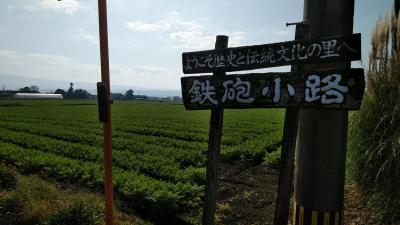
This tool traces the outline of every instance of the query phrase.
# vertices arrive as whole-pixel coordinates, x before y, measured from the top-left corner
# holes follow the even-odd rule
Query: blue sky
[[[303,0],[282,0],[278,1],[256,0],[204,0],[200,1],[166,0],[108,0],[109,39],[111,75],[111,85],[120,85],[150,88],[176,90],[180,89],[181,65],[181,53],[187,51],[212,49],[217,34],[224,34],[230,37],[229,46],[262,44],[292,40],[294,35],[294,27],[285,27],[286,22],[294,22],[301,21],[303,16]],[[41,79],[96,83],[100,79],[97,0],[1,0],[0,7],[0,74],[16,75]],[[356,0],[354,23],[354,32],[362,32],[363,58],[366,63],[370,46],[370,34],[379,16],[384,16],[391,7],[393,0]],[[6,79],[0,77],[0,83],[8,84]],[[289,69],[287,67],[274,69],[280,71]]]

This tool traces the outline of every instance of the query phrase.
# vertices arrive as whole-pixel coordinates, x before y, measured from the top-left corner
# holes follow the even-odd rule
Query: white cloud
[[[289,33],[285,30],[278,30],[280,31],[276,31],[275,30],[274,35],[279,36],[287,36]]]
[[[20,57],[15,51],[9,50],[0,50],[0,58],[3,59],[11,59],[15,60],[17,59],[21,59],[21,55]]]
[[[82,4],[77,0],[64,0],[60,1],[54,0],[40,0],[38,4],[39,4],[40,8],[46,10],[50,10],[64,12],[69,14],[73,14],[74,13],[80,8],[82,8]]]
[[[75,61],[67,57],[59,55],[42,54],[38,53],[19,54],[14,51],[5,51],[6,54],[1,54],[2,50],[0,50],[0,72],[2,73],[31,76],[36,78],[56,80],[81,81],[89,82],[94,81],[94,77],[98,76],[100,70],[97,65],[81,63]]]
[[[111,84],[117,85],[127,85],[138,86],[147,88],[152,89],[166,89],[175,90],[179,88],[180,83],[180,79],[178,75],[164,68],[155,67],[149,66],[127,66],[119,64],[110,64],[110,70]]]
[[[235,32],[231,33],[227,33],[227,34],[230,38],[229,42],[229,46],[237,46],[241,45],[242,41],[246,39],[246,33],[244,32]]]
[[[21,54],[15,51],[9,50],[0,50],[0,74],[7,74],[16,75],[41,79],[66,81],[75,82],[86,82],[93,83],[100,80],[100,66],[95,64],[80,63],[70,58],[60,55],[56,55],[36,53]],[[112,85],[126,85],[139,86],[151,88],[172,89],[177,89],[179,82],[179,78],[175,74],[168,70],[163,68],[148,66],[128,66],[110,63],[110,77]]]
[[[99,45],[99,41],[98,37],[91,33],[87,31],[81,30],[78,35],[77,35],[72,39],[76,40],[85,41],[95,45]]]
[[[213,27],[209,26],[205,26],[200,24],[196,21],[187,21],[181,18],[177,12],[171,12],[168,17],[162,20],[153,23],[140,20],[126,23],[126,27],[131,30],[137,32],[168,32],[168,37],[175,43],[175,47],[182,48],[198,49],[205,48],[212,48],[215,42],[215,34],[224,34],[230,36],[229,46],[237,46],[246,38],[246,34],[243,32],[212,32]]]
[[[181,18],[180,18],[178,13],[174,12],[172,12],[164,19],[157,22],[152,23],[150,22],[145,22],[141,20],[126,23],[126,27],[131,30],[138,32],[146,32],[163,31],[167,31],[177,29],[183,29],[181,28],[193,30],[194,29],[200,29],[201,27],[200,25],[192,21],[185,21]]]
[[[211,48],[214,40],[214,36],[205,36],[203,32],[200,30],[189,30],[185,31],[180,31],[168,34],[170,38],[178,43],[177,47],[190,48]]]
[[[134,31],[141,32],[160,31],[164,31],[169,29],[170,27],[169,28],[168,24],[156,23],[147,23],[143,21],[139,20],[137,21],[131,22],[127,22],[126,25],[127,28]]]
[[[13,11],[14,7],[11,5],[9,3],[7,7],[9,12],[11,13]]]
[[[131,75],[135,75],[144,76],[153,75],[164,74],[169,73],[169,71],[163,68],[154,67],[146,66],[134,66],[130,67],[118,64],[112,64],[114,63],[110,64],[110,73],[112,74],[127,75],[127,76]]]
[[[179,43],[177,47],[196,49],[212,49],[215,44],[216,37],[213,35],[204,35],[203,31],[199,30],[194,30],[190,31],[183,31],[175,32],[170,34],[171,39],[176,41]],[[236,47],[240,45],[242,41],[246,38],[245,32],[218,32],[215,34],[222,35],[226,35],[229,37],[228,46],[231,47]]]

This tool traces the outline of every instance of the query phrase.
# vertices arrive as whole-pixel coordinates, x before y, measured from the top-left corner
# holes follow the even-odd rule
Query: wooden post
[[[209,132],[208,149],[206,167],[206,183],[204,205],[203,210],[202,225],[214,225],[214,216],[216,209],[217,178],[217,167],[220,149],[221,141],[223,119],[223,115],[224,109],[217,106],[211,107],[210,127]],[[215,49],[220,49],[227,48],[228,44],[228,36],[220,35],[216,37]],[[224,76],[226,72],[214,72],[213,75],[216,76]]]
[[[296,149],[295,185],[294,196],[295,203],[294,208],[294,216],[293,224],[319,224],[338,225],[342,224],[343,203],[344,195],[344,183],[348,117],[348,110],[308,109],[301,109],[299,117],[299,126]],[[353,28],[354,0],[304,0],[304,21],[308,26],[308,30],[311,38],[319,38],[327,36],[351,34]],[[346,69],[350,67],[350,62],[342,62],[340,63],[326,63],[305,65],[304,70],[327,68],[342,69]]]
[[[295,150],[297,131],[298,127],[299,109],[296,107],[288,107],[285,112],[284,128],[283,133],[281,153],[281,158],[279,170],[278,189],[276,204],[275,209],[274,225],[287,225],[288,223],[290,200],[291,193],[292,189],[293,169]],[[289,25],[296,25],[295,40],[305,39],[306,35],[306,25],[303,23],[298,23],[296,24],[286,24]],[[293,65],[291,68],[291,71],[297,71],[301,69],[300,66]]]
[[[107,7],[106,0],[98,0],[99,26],[100,46],[101,68],[101,75],[102,81],[106,87],[106,97],[107,117],[103,123],[103,130],[104,134],[103,138],[104,148],[104,155],[105,177],[105,215],[106,225],[113,225],[113,195],[112,172],[112,137],[111,114],[110,89],[109,66],[108,41],[107,22]]]

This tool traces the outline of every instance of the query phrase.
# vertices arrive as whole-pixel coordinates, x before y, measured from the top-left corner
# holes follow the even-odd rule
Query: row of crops
[[[113,105],[113,182],[115,195],[128,208],[142,215],[165,223],[174,219],[190,220],[199,210],[204,187],[205,173],[204,163],[208,137],[209,111],[185,111],[181,104],[141,102],[118,102]],[[102,125],[97,121],[97,106],[95,101],[18,101],[1,100],[0,105],[0,160],[17,168],[22,172],[32,174],[39,174],[44,177],[58,180],[69,184],[86,186],[102,191],[103,183]],[[225,114],[221,153],[221,159],[227,162],[242,159],[255,163],[262,162],[266,152],[275,150],[279,145],[282,133],[282,111],[254,109],[255,110],[226,110]]]

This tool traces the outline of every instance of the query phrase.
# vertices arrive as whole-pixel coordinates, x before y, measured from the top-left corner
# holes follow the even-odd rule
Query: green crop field
[[[167,221],[173,219],[184,219],[195,217],[201,207],[205,178],[205,170],[204,166],[207,146],[210,111],[186,111],[181,104],[150,102],[126,102],[116,102],[112,105],[113,127],[113,182],[116,199],[126,208],[146,218],[156,221]],[[14,167],[24,174],[37,174],[42,177],[77,186],[84,186],[96,191],[101,191],[103,187],[102,125],[98,122],[96,101],[8,100],[0,100],[0,161]],[[266,153],[277,150],[281,141],[283,110],[250,109],[252,110],[225,110],[221,155],[221,160],[228,162],[241,159],[256,164],[264,162]]]

